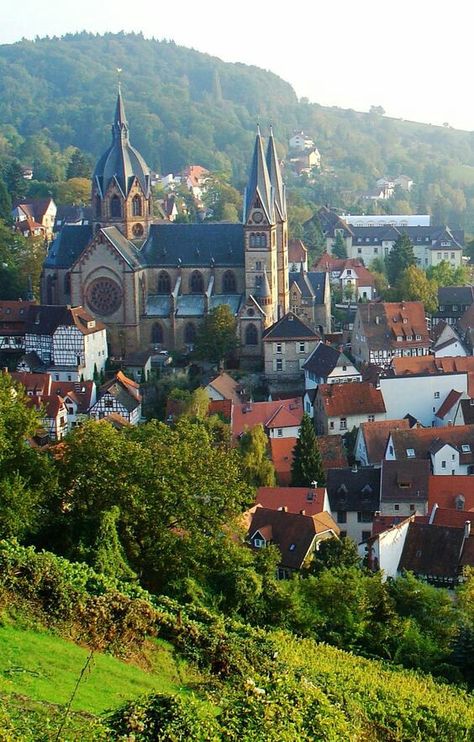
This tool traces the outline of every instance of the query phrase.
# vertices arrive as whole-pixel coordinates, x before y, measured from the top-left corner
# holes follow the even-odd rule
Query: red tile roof
[[[431,374],[435,375],[440,374],[453,373],[474,372],[474,356],[455,356],[437,357],[430,355],[425,356],[409,357],[398,357],[393,359],[391,364],[396,376],[424,374]]]
[[[362,382],[355,384],[319,384],[316,396],[320,398],[323,404],[325,412],[328,418],[341,415],[345,416],[386,412],[386,409],[381,391],[377,389],[367,382]]]
[[[256,500],[256,504],[260,504],[262,507],[274,510],[284,509],[286,507],[288,512],[295,513],[302,513],[308,515],[315,515],[325,510],[326,491],[324,487],[319,487],[315,489],[307,487],[259,487],[257,491]]]
[[[24,301],[6,301],[0,301],[0,335],[9,335],[24,334],[25,330],[25,325],[28,314],[29,307],[36,302]]]
[[[235,405],[233,410],[232,431],[233,437],[236,438],[240,435],[247,429],[251,429],[256,425],[261,424],[266,429],[270,428],[297,427],[300,425],[303,414],[303,409],[302,400],[299,396],[288,400],[277,400],[270,402],[257,402]]]
[[[297,440],[295,437],[290,437],[286,438],[271,438],[270,443],[271,459],[276,472],[277,480],[280,485],[289,485],[291,482],[291,470],[293,459],[293,453]]]
[[[10,375],[12,380],[24,386],[27,393],[31,395],[46,395],[51,393],[51,376],[46,373],[13,372],[12,372]]]
[[[223,372],[209,382],[208,386],[210,386],[224,399],[232,400],[234,403],[238,404],[242,401],[238,391],[240,388],[240,384],[228,374]]]
[[[428,502],[430,509],[436,504],[443,509],[447,508],[452,509],[456,508],[456,498],[461,494],[464,498],[464,509],[469,510],[474,507],[474,477],[470,475],[438,476],[430,475],[428,485]]]
[[[436,413],[436,417],[443,420],[446,416],[452,409],[462,396],[462,393],[452,389],[447,396]]]
[[[86,413],[92,404],[92,397],[95,385],[93,381],[89,380],[90,381],[78,382],[71,382],[51,381],[51,394],[57,394],[64,399],[68,397],[77,403],[79,413]]]
[[[380,463],[384,457],[387,442],[390,431],[400,429],[409,429],[409,421],[406,419],[389,420],[369,422],[365,422],[360,425],[360,429],[365,441],[368,458],[368,463],[376,465]]]
[[[232,400],[228,399],[222,400],[211,400],[209,404],[208,413],[210,415],[222,415],[230,424],[232,417],[232,413],[233,405]]]
[[[458,510],[450,508],[449,509],[439,507],[434,509],[429,520],[435,525],[455,527],[460,528],[464,528],[466,522],[469,521],[473,527],[474,531],[474,510]]]
[[[291,263],[299,262],[303,262],[306,260],[308,251],[303,242],[299,239],[290,239],[288,246],[288,261]]]
[[[347,452],[344,446],[342,435],[319,435],[317,438],[317,444],[321,455],[323,467],[325,472],[333,468],[344,468],[348,466]]]

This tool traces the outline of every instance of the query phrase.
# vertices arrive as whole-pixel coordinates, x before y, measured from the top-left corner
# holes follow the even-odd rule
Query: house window
[[[337,523],[347,523],[347,512],[345,511],[337,511]]]
[[[435,399],[439,399],[440,397],[440,392],[438,391],[436,392],[434,392],[434,397]]]
[[[255,538],[254,537],[253,542],[254,547],[259,548],[263,547],[265,545],[265,541],[263,539],[259,538]]]
[[[329,429],[332,430],[334,430],[334,421],[330,421],[329,425]]]
[[[373,516],[372,512],[368,511],[362,511],[357,513],[357,519],[358,523],[371,523],[373,519]]]
[[[410,511],[413,512],[415,511],[415,506],[414,504],[410,504]]]
[[[277,431],[277,437],[283,437],[283,430],[282,428],[278,428]]]
[[[344,416],[343,418],[340,418],[340,430],[347,430],[347,420]]]
[[[276,361],[276,370],[277,372],[281,372],[283,369],[283,363],[281,358],[277,358]]]
[[[283,343],[279,342],[277,343],[276,344],[276,352],[278,353],[282,353],[282,344]]]
[[[395,511],[399,511],[400,507],[399,504],[395,504],[394,507],[394,509]]]
[[[367,541],[371,536],[371,531],[362,531],[361,538],[362,541]]]
[[[262,262],[260,261],[256,261],[255,266],[255,270],[257,271],[261,271],[262,269]]]
[[[441,467],[442,469],[446,469],[447,463],[444,459],[441,463]]]
[[[371,415],[368,415],[368,422],[374,422],[375,420],[375,416],[373,414],[369,414]]]
[[[405,450],[408,458],[414,458],[415,456],[415,451],[413,448],[409,448]]]
[[[304,353],[305,351],[305,342],[300,342],[299,345],[299,351],[300,353]]]

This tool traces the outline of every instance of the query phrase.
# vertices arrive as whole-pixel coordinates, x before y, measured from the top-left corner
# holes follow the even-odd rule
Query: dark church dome
[[[104,196],[112,179],[116,179],[125,198],[127,196],[134,179],[137,178],[147,199],[150,194],[150,170],[140,153],[129,143],[129,130],[120,89],[119,88],[115,112],[114,122],[112,126],[112,142],[110,146],[97,163],[93,175],[93,180],[96,185],[101,196]]]

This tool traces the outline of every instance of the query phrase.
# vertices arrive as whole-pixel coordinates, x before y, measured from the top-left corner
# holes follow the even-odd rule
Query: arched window
[[[155,323],[152,328],[152,332],[151,339],[153,344],[159,345],[163,344],[163,329],[160,323]]]
[[[193,345],[196,341],[196,329],[194,323],[187,323],[185,327],[184,334],[184,338],[185,344],[189,345]]]
[[[224,273],[223,280],[223,292],[232,294],[236,293],[237,288],[235,274],[229,270]]]
[[[99,195],[96,195],[95,202],[95,213],[96,217],[100,218],[101,216],[102,201]]]
[[[71,291],[71,276],[69,272],[65,274],[64,279],[64,292],[66,295],[70,295]]]
[[[132,215],[135,216],[141,216],[142,214],[142,200],[140,196],[139,195],[135,195],[132,200]]]
[[[254,324],[250,324],[246,326],[245,335],[245,345],[258,345],[258,330]]]
[[[110,205],[110,211],[111,217],[121,217],[122,215],[122,210],[120,198],[116,195],[115,195],[111,198]]]
[[[157,289],[158,294],[171,294],[171,282],[169,274],[165,271],[161,271],[158,276]]]
[[[190,283],[190,292],[194,294],[200,294],[204,293],[204,280],[202,274],[196,270],[191,274]]]

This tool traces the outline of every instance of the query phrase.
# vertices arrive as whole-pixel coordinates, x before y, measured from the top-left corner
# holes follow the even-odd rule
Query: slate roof
[[[105,325],[102,322],[98,321],[82,307],[72,307],[65,305],[39,305],[33,304],[29,306],[25,329],[25,333],[32,335],[46,335],[51,336],[59,326],[74,326],[84,335],[88,335],[105,329]],[[90,328],[87,324],[91,324]]]
[[[407,459],[430,459],[430,453],[435,450],[432,446],[449,444],[460,452],[460,464],[474,464],[474,426],[468,425],[461,426],[450,426],[435,428],[413,428],[407,431],[403,430],[393,431],[391,435],[392,442],[397,462]],[[470,446],[470,453],[462,453],[462,444]],[[415,456],[408,456],[407,451],[412,448]]]
[[[347,417],[353,415],[384,413],[386,410],[381,390],[377,389],[367,382],[360,382],[355,384],[319,384],[316,396],[321,400],[327,417],[342,416]]]
[[[169,317],[171,310],[171,298],[167,295],[148,295],[146,302],[146,316]]]
[[[297,514],[288,512],[257,507],[253,513],[248,533],[250,539],[257,531],[261,532],[265,529],[271,540],[279,549],[281,554],[280,565],[292,569],[300,569],[317,535],[332,530],[337,536],[340,530],[328,513],[322,513],[312,516]]]
[[[214,264],[224,267],[244,267],[244,233],[242,224],[218,223],[179,224],[163,222],[151,225],[149,235],[140,253],[140,259],[143,266],[175,267],[179,265],[189,267],[208,267]]]
[[[327,480],[326,487],[332,511],[367,511],[374,512],[379,510],[381,470],[370,467],[352,468],[348,467],[339,469],[329,469],[327,473]]]
[[[464,529],[447,527],[414,522],[409,525],[399,565],[399,571],[410,571],[417,575],[424,575],[435,578],[445,578],[455,581],[458,575],[459,562],[464,539]]]
[[[223,304],[226,304],[230,307],[232,314],[237,315],[240,309],[243,299],[242,295],[232,294],[213,294],[209,299],[209,308],[210,310],[214,308]]]
[[[286,507],[288,512],[293,513],[301,513],[302,510],[307,515],[314,515],[324,510],[325,491],[325,487],[319,487],[315,489],[310,487],[259,487],[257,491],[255,502],[265,508],[276,510],[282,509]]]
[[[112,226],[103,228],[100,230],[117,250],[127,263],[133,268],[140,267],[141,262],[140,253],[134,245],[133,243],[128,240],[116,226]]]
[[[320,342],[303,365],[303,369],[316,374],[317,378],[327,378],[332,371],[338,366],[346,365],[348,366],[353,365],[349,359],[344,354],[327,344]]]
[[[474,286],[470,285],[466,286],[454,286],[438,287],[438,301],[440,306],[451,305],[462,305],[469,306],[474,303]]]
[[[317,304],[324,304],[326,280],[327,282],[328,280],[327,274],[323,272],[306,272],[301,271],[297,272],[290,272],[289,277],[289,281],[290,289],[293,282],[298,286],[302,293],[303,298],[310,299]]]
[[[203,295],[191,294],[177,296],[176,302],[176,317],[202,317],[205,313],[205,299]]]
[[[55,238],[50,247],[44,263],[44,268],[70,268],[74,264],[93,237],[92,225],[71,225],[65,224]]]
[[[410,460],[399,461],[385,460],[382,463],[381,478],[381,501],[409,502],[414,504],[418,503],[423,504],[427,502],[428,498],[428,487],[430,472],[430,462],[427,460],[420,460],[412,459]]]
[[[274,223],[274,198],[272,198],[272,189],[266,160],[263,149],[263,144],[259,127],[258,127],[250,170],[244,200],[244,221],[246,221],[252,209],[256,199],[260,201],[267,218],[270,223]]]
[[[314,340],[320,337],[312,328],[291,312],[287,314],[264,331],[263,336],[264,341],[270,342],[278,340]]]
[[[282,180],[282,176],[273,135],[273,131],[271,128],[266,155],[266,160],[270,181],[273,188],[274,198],[275,205],[282,219],[287,219],[286,206],[286,202],[285,187]]]
[[[410,425],[408,419],[396,419],[361,423],[360,428],[361,434],[364,438],[369,465],[379,465],[384,457],[386,446],[390,431],[397,429],[409,429]]]

